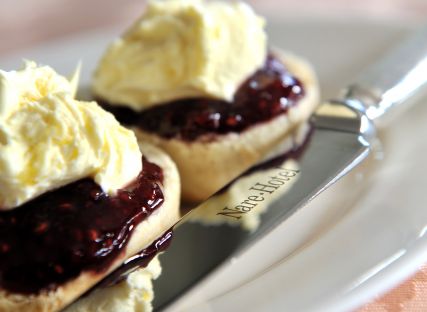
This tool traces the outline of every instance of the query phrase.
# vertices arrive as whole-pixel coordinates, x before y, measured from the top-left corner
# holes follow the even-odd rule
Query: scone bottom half
[[[139,261],[126,264],[126,268],[146,265],[156,253],[168,245],[171,234],[169,230],[178,218],[179,204],[179,178],[175,167],[167,155],[148,145],[143,145],[143,168],[136,180],[122,189],[118,190],[115,196],[107,194],[91,179],[82,179],[44,194],[13,210],[0,213],[0,311],[56,311],[62,309],[81,295],[118,267],[124,269],[123,263],[128,258],[136,254]],[[114,283],[121,279],[123,275],[114,274],[104,285]],[[159,242],[165,243],[159,248]]]
[[[269,54],[263,67],[259,69],[238,88],[232,102],[207,98],[195,98],[173,101],[137,112],[117,103],[110,103],[98,97],[98,102],[106,109],[112,112],[119,121],[133,128],[139,140],[153,143],[167,152],[177,165],[181,177],[183,201],[198,202],[206,199],[245,169],[269,156],[276,156],[287,151],[278,151],[273,155],[269,155],[294,129],[309,119],[319,101],[319,90],[316,75],[308,62],[291,54],[274,51]]]

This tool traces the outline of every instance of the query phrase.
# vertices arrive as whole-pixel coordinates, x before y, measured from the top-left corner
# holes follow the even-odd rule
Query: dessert
[[[144,250],[151,259],[167,240],[163,236],[178,219],[179,178],[175,167],[169,157],[152,146],[137,142],[135,135],[120,125],[112,115],[101,108],[94,102],[81,102],[74,98],[77,82],[77,75],[70,81],[59,75],[48,66],[38,66],[32,62],[27,62],[21,71],[0,72],[0,276],[0,311],[57,311],[67,306],[100,281],[111,272],[129,262],[129,258]],[[143,258],[145,254],[141,253],[136,257]]]
[[[146,12],[123,36],[112,43],[102,58],[94,76],[93,91],[100,103],[121,121],[134,129],[139,139],[154,143],[166,151],[176,163],[182,180],[182,197],[188,201],[200,201],[211,195],[235,176],[258,161],[269,158],[284,152],[282,141],[297,127],[308,119],[318,102],[318,88],[314,72],[305,61],[293,55],[269,50],[263,21],[246,3],[194,0],[150,1]]]

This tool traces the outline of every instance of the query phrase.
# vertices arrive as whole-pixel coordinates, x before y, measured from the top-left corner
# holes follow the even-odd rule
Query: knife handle
[[[406,100],[416,92],[421,90],[427,83],[427,27],[423,27],[401,43],[378,62],[360,75],[349,87],[344,90],[344,101],[355,101],[360,102],[364,108],[366,116],[371,120],[375,120],[382,116],[391,108],[397,106]]]

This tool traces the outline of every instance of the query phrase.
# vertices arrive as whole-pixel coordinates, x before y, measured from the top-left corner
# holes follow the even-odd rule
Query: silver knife
[[[313,131],[302,153],[296,161],[297,165],[287,169],[286,164],[273,167],[266,171],[257,171],[256,178],[245,182],[244,191],[227,201],[218,201],[218,194],[192,211],[179,221],[175,228],[174,238],[167,252],[161,256],[163,271],[161,277],[154,282],[155,295],[154,304],[155,310],[160,310],[168,306],[221,266],[227,265],[229,260],[243,253],[256,241],[271,230],[360,163],[372,150],[372,143],[375,138],[375,124],[382,119],[385,113],[407,102],[411,96],[426,92],[427,78],[427,27],[415,33],[362,74],[349,86],[343,89],[340,96],[321,105],[313,119]],[[230,226],[228,221],[238,222],[245,216],[253,212],[262,201],[268,202],[268,197],[272,198],[278,194],[280,198],[275,198],[264,213],[260,216],[260,222],[256,230],[248,231],[238,226]],[[209,212],[218,220],[224,218],[224,223],[213,226],[188,221],[210,202],[215,208]],[[280,192],[286,185],[290,185],[285,192]],[[242,177],[234,183],[240,183]]]

